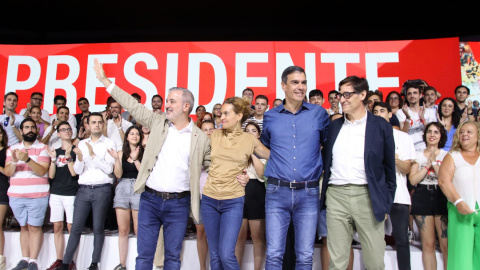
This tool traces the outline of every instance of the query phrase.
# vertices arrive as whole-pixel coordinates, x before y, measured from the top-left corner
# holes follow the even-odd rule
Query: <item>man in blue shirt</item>
[[[281,84],[285,94],[284,104],[274,108],[265,113],[263,123],[263,129],[261,139],[262,143],[270,149],[271,153],[265,172],[267,178],[266,205],[266,226],[267,254],[266,269],[281,269],[283,256],[285,251],[285,240],[291,218],[295,228],[296,269],[312,269],[312,264],[318,211],[319,207],[319,179],[323,170],[321,147],[325,141],[329,123],[329,116],[324,108],[304,101],[305,94],[307,90],[307,82],[305,72],[300,66],[290,66],[283,71]]]

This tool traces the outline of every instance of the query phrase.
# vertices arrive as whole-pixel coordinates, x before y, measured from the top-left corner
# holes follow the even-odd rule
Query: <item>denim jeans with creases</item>
[[[282,269],[282,262],[285,249],[286,236],[289,226],[291,220],[293,220],[295,235],[295,250],[296,258],[295,269],[299,270],[304,269],[312,269],[314,246],[319,206],[319,187],[309,188],[291,189],[288,187],[283,187],[276,185],[268,184],[266,190],[266,201],[265,205],[266,213],[266,237],[267,247],[266,270],[272,269]]]
[[[151,270],[153,267],[153,261],[157,245],[157,241],[161,225],[163,224],[165,257],[164,264],[164,269],[180,269],[181,265],[180,256],[181,250],[187,227],[189,214],[191,197],[188,195],[182,198],[165,200],[149,192],[146,191],[141,194],[138,216],[137,251],[138,255],[136,259],[136,270]]]
[[[235,253],[235,248],[239,232],[243,219],[244,197],[234,198],[236,199],[217,200],[202,194],[201,207],[201,212],[206,234],[210,255],[210,265],[212,270],[239,270],[240,268]]]

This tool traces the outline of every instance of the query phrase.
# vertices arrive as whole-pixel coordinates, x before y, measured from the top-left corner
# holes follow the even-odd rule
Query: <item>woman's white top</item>
[[[252,162],[247,168],[247,174],[249,175],[249,179],[257,179],[261,182],[265,182],[264,181],[263,177],[259,177],[257,174],[254,166]],[[266,161],[265,159],[259,159],[265,166]]]
[[[459,194],[472,210],[475,210],[475,206],[476,202],[480,201],[480,157],[474,165],[468,164],[463,157],[460,152],[457,151],[449,153],[453,158],[455,167],[455,171],[453,179],[453,184],[458,194]]]

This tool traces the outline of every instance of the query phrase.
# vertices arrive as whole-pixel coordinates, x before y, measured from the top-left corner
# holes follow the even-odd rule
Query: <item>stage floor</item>
[[[100,270],[110,270],[119,264],[118,253],[118,236],[114,232],[106,236],[102,253],[102,259],[99,266]],[[19,237],[20,233],[17,231],[5,231],[5,255],[7,259],[7,269],[12,269],[21,258],[21,253]],[[86,269],[90,265],[93,246],[93,233],[82,234],[75,261],[78,269]],[[182,258],[182,270],[193,270],[200,269],[199,266],[195,237],[186,237],[184,242]],[[47,269],[56,258],[54,243],[54,234],[48,231],[44,233],[44,242],[38,260],[39,269]],[[411,244],[411,261],[412,269],[423,270],[420,243]],[[242,270],[248,270],[253,269],[253,246],[248,240],[245,249],[245,253],[242,264]],[[135,269],[136,245],[136,237],[131,236],[129,243],[129,252],[127,262],[127,268],[131,270]],[[385,269],[398,269],[396,263],[396,252],[389,246],[387,246],[384,259],[385,263]],[[354,269],[364,269],[361,254],[361,246],[354,247]],[[321,269],[320,254],[320,247],[318,244],[315,248],[313,264],[313,269],[317,270]],[[443,261],[441,253],[437,250],[437,269],[443,269]],[[70,235],[64,234],[66,243]]]

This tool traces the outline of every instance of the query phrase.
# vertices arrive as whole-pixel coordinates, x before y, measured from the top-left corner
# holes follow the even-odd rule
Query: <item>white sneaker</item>
[[[409,230],[408,233],[408,235],[409,243],[412,244],[415,242],[415,236],[414,232]]]
[[[0,255],[0,270],[6,270],[6,257],[4,255]]]

